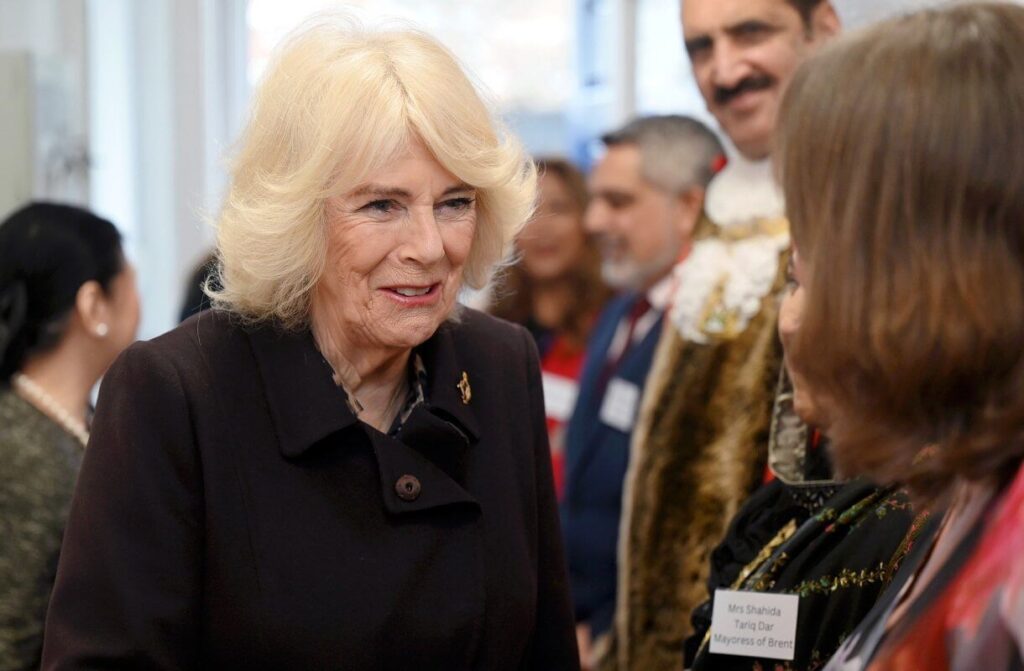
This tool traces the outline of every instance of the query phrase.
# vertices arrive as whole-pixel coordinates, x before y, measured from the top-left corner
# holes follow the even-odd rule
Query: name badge
[[[578,394],[578,384],[573,379],[547,372],[543,372],[542,381],[545,404],[545,413],[548,418],[561,422],[567,421],[570,417],[575,406]]]
[[[633,427],[640,396],[640,389],[637,385],[619,378],[614,378],[609,381],[599,415],[601,421],[605,424],[622,432],[629,433]]]
[[[710,652],[714,654],[725,654],[750,657],[759,657],[783,660],[793,660],[795,651],[795,640],[799,599],[798,595],[776,594],[724,590],[718,589],[715,594],[711,628]]]

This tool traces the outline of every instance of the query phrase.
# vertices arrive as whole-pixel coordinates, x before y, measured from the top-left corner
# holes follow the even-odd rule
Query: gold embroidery
[[[758,219],[748,224],[732,225],[719,228],[718,238],[729,241],[738,241],[762,235],[772,237],[787,234],[789,230],[789,221],[784,217]]]
[[[789,539],[797,531],[797,525],[795,519],[791,519],[762,549],[756,557],[742,570],[732,586],[733,589],[739,589],[750,575],[754,573],[763,563],[769,559],[776,549]]]
[[[791,557],[785,552],[781,552],[770,567],[749,586],[748,589],[760,592],[769,592],[773,590],[775,586],[775,582],[778,574]]]
[[[725,281],[723,277],[718,283],[708,297],[704,306],[699,323],[699,327],[702,333],[729,340],[734,339],[740,331],[736,311],[725,307]]]
[[[828,594],[851,586],[860,588],[873,583],[883,582],[889,574],[885,563],[880,562],[875,568],[856,571],[848,569],[843,569],[835,576],[824,576],[811,580],[805,581],[789,591],[803,597],[813,594]]]
[[[913,519],[910,529],[901,542],[886,568],[886,582],[891,582],[900,566],[914,544],[917,540],[924,526],[929,519],[929,512],[923,512]]]

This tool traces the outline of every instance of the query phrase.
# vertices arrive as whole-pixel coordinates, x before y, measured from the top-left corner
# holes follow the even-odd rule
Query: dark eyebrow
[[[706,35],[700,35],[683,40],[684,41],[685,50],[689,55],[700,49],[708,49],[712,44],[712,40],[710,36]]]
[[[611,188],[602,188],[593,192],[592,197],[594,198],[606,200],[630,200],[636,198],[633,192]]]
[[[779,27],[769,22],[757,19],[748,19],[726,27],[723,31],[731,36],[735,36],[754,31],[762,31],[775,32]]]

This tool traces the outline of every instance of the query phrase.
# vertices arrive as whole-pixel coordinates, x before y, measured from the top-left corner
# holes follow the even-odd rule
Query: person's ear
[[[813,39],[819,42],[826,41],[838,35],[841,30],[841,22],[837,13],[831,1],[825,0],[812,10],[809,23],[810,33]]]
[[[698,187],[694,187],[675,196],[674,211],[674,221],[678,234],[688,243],[692,238],[703,211],[705,189]]]
[[[99,283],[93,279],[84,283],[79,289],[76,295],[75,306],[75,311],[85,330],[91,336],[101,338],[105,337],[109,332],[111,317],[111,308],[105,292]]]

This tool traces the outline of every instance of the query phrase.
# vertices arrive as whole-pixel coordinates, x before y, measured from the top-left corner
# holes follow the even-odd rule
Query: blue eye
[[[439,204],[439,207],[455,211],[464,211],[470,208],[476,200],[470,197],[461,197],[447,200]]]
[[[360,209],[366,211],[378,214],[387,214],[393,212],[397,204],[392,199],[382,199],[369,202]]]

